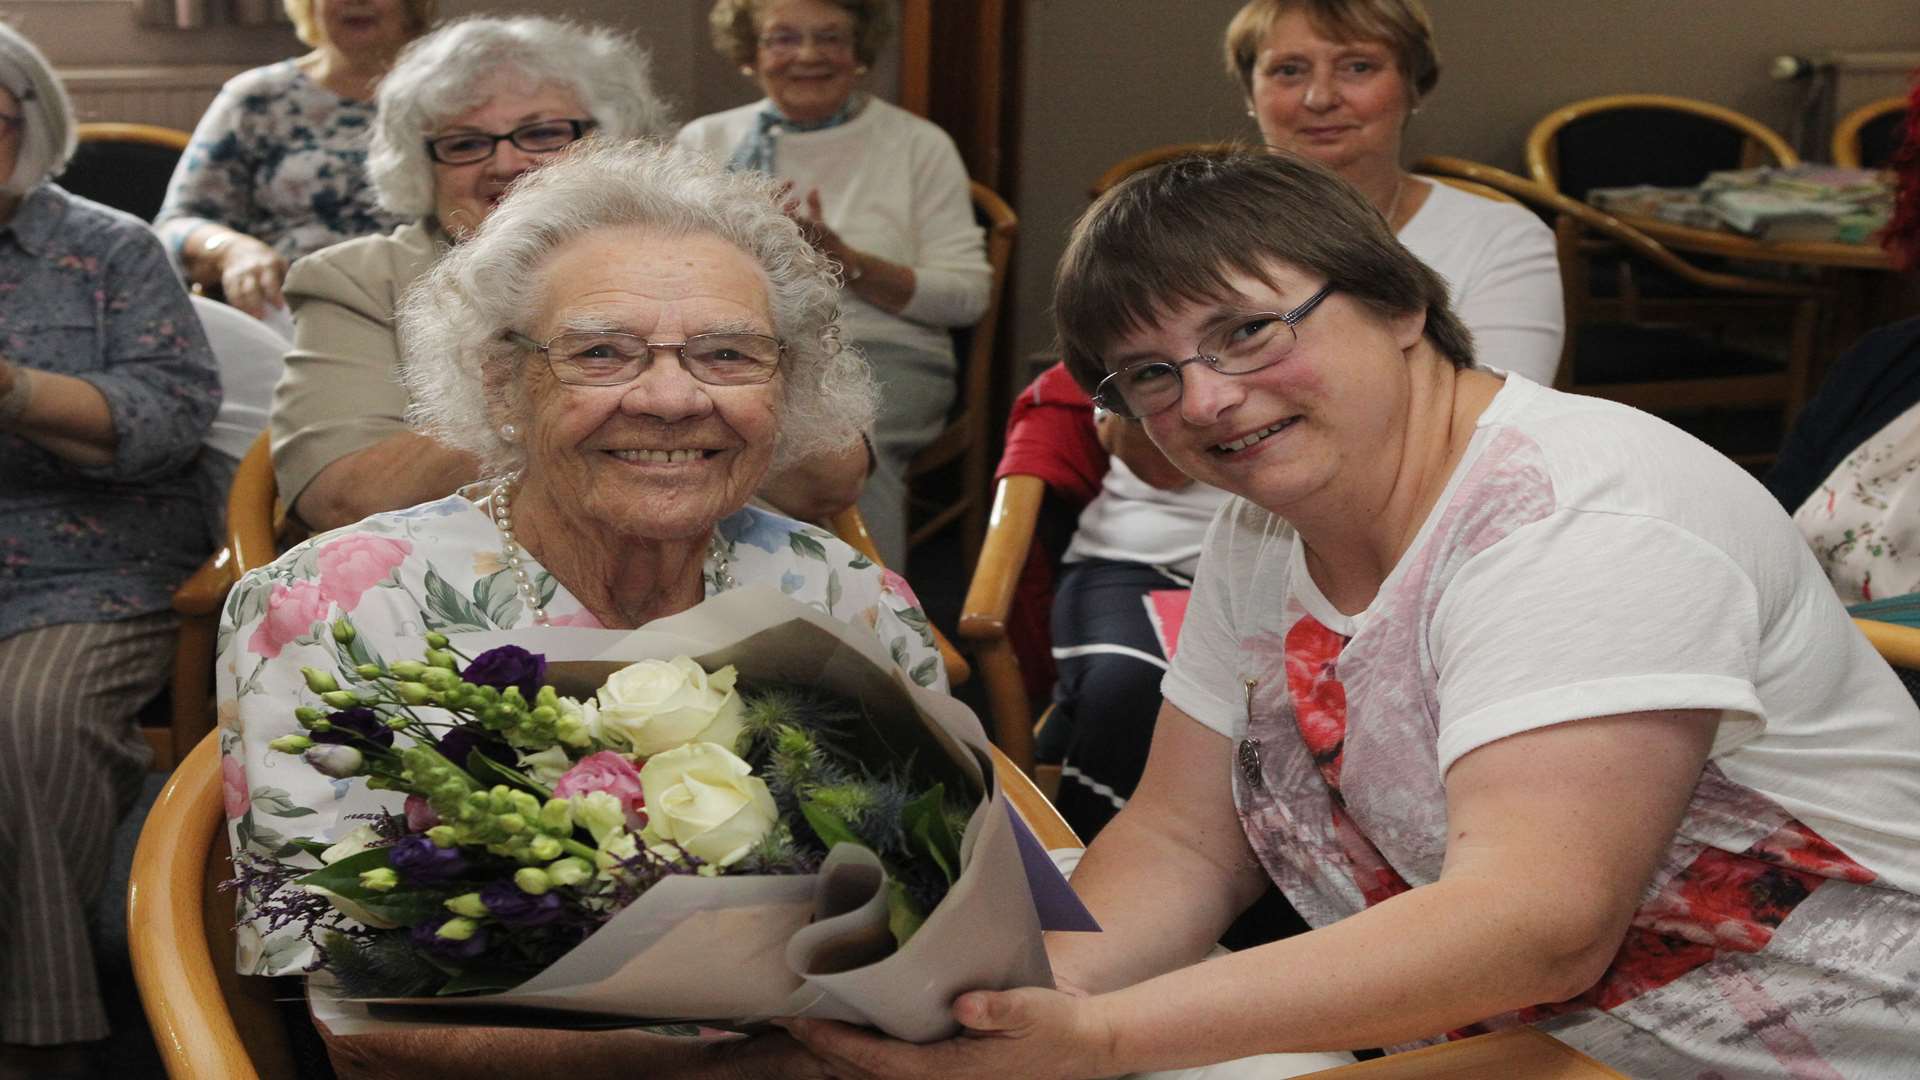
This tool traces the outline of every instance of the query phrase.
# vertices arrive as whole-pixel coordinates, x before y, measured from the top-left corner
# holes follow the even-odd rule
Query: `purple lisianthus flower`
[[[467,864],[459,848],[440,848],[424,836],[414,835],[398,840],[389,850],[388,863],[405,882],[411,885],[433,884],[453,879],[467,870]]]
[[[481,892],[481,899],[489,913],[506,925],[516,928],[528,928],[547,925],[559,917],[563,910],[563,903],[558,893],[548,892],[537,896],[526,893],[510,881],[501,881],[486,886]]]
[[[488,944],[488,933],[485,926],[476,929],[471,936],[463,940],[454,940],[439,936],[438,932],[453,916],[437,917],[411,928],[410,937],[416,945],[434,954],[450,960],[468,960],[476,958],[486,951]]]
[[[509,745],[483,727],[473,724],[465,724],[454,727],[438,737],[438,750],[447,759],[464,770],[468,767],[468,758],[473,751],[478,750],[493,761],[508,764],[515,762],[516,756]]]
[[[504,645],[482,653],[474,659],[460,675],[464,680],[473,684],[492,687],[503,692],[510,687],[518,687],[524,698],[530,702],[534,699],[543,683],[547,664],[544,655],[533,653],[514,645]]]
[[[363,706],[331,713],[327,718],[331,726],[328,731],[311,731],[307,733],[312,742],[321,744],[350,745],[363,741],[390,748],[394,741],[394,733],[372,709]]]

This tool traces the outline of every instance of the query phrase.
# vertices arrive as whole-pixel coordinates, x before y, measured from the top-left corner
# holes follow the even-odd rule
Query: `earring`
[[[744,64],[739,69],[740,73],[743,77],[750,78],[754,77],[755,71],[752,65]]]
[[[1246,111],[1246,115],[1251,118],[1257,118],[1256,111],[1252,108],[1248,108]]]
[[[867,65],[863,64],[858,64],[854,70],[854,74],[858,77],[863,77],[868,73],[869,69]]]
[[[501,439],[508,443],[516,443],[520,433],[516,425],[512,423],[504,423],[499,427],[498,432]]]

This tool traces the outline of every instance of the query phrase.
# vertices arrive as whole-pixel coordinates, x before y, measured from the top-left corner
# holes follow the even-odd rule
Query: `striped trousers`
[[[176,617],[169,612],[112,622],[54,625],[0,639],[0,1043],[47,1045],[100,1039],[109,1033],[89,944],[87,910],[107,876],[113,829],[138,793],[150,753],[133,724],[136,714],[164,685],[171,665]]]

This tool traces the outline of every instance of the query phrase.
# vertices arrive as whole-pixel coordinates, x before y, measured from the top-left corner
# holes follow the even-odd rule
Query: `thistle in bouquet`
[[[675,874],[809,874],[838,842],[863,844],[888,866],[890,927],[900,944],[909,938],[958,873],[958,841],[965,813],[938,783],[916,783],[912,761],[856,762],[842,746],[844,733],[864,721],[861,704],[793,685],[742,686],[731,666],[710,673],[686,657],[629,664],[583,700],[563,695],[548,683],[545,658],[511,645],[466,658],[441,634],[429,633],[421,659],[388,664],[371,659],[330,672],[302,669],[314,702],[294,710],[302,732],[271,744],[327,776],[405,794],[404,814],[380,815],[334,842],[294,841],[323,864],[319,870],[243,859],[239,879],[275,925],[296,925],[351,995],[445,994],[509,988],[546,967],[660,880]],[[354,626],[344,618],[330,628],[344,655],[353,653]]]

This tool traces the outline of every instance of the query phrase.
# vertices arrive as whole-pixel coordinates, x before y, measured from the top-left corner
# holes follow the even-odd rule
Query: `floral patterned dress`
[[[189,233],[212,221],[265,242],[290,261],[349,238],[388,232],[407,220],[380,209],[364,169],[375,108],[371,103],[344,98],[311,79],[291,60],[244,72],[228,82],[201,119],[175,171],[154,225],[176,258]]]
[[[1920,449],[1920,406],[1909,408],[1849,455],[1794,513],[1794,519],[1844,603],[1851,604],[1920,591]]]
[[[312,702],[300,672],[302,665],[331,670],[377,657],[395,659],[419,655],[426,631],[455,633],[527,627],[533,623],[501,551],[501,537],[486,511],[460,495],[367,520],[309,540],[242,580],[230,594],[220,626],[217,682],[225,803],[234,850],[291,863],[303,859],[291,836],[337,838],[360,823],[351,816],[401,808],[400,801],[357,782],[330,780],[294,758],[268,750],[270,740],[299,731],[292,710]],[[921,686],[945,690],[945,675],[927,618],[905,582],[818,528],[749,507],[718,522],[718,545],[733,579],[741,585],[769,584],[837,619],[872,628],[897,665]],[[277,931],[241,897],[237,968],[247,974],[296,974],[312,960],[311,946],[293,931]],[[600,623],[541,566],[522,557],[532,588],[555,626],[600,627]],[[337,645],[326,624],[349,614],[358,632],[351,646]],[[712,558],[703,573],[708,597],[726,587]]]

